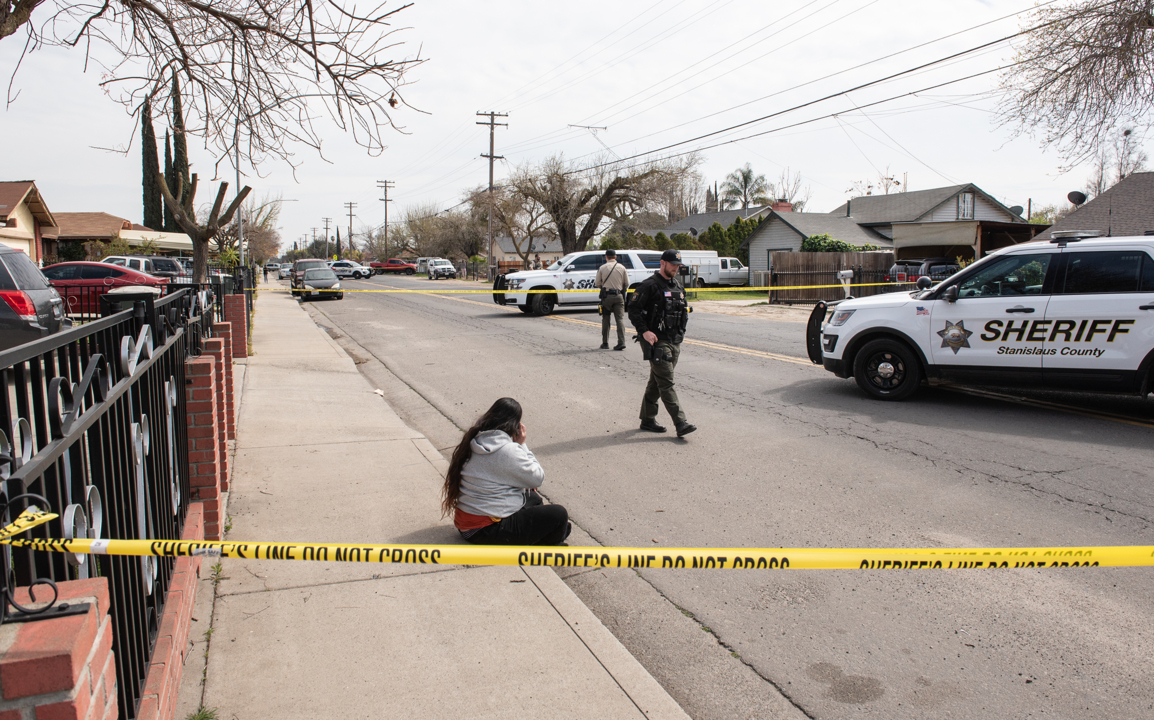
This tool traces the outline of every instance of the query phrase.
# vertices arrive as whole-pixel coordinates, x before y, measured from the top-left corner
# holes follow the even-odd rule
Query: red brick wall
[[[226,366],[231,365],[231,359],[226,357],[223,338],[216,337],[204,341],[204,355],[214,358],[215,377],[218,453],[219,484],[221,491],[228,491],[229,461],[227,442],[227,405],[225,396],[226,392]]]
[[[91,603],[87,614],[0,626],[0,720],[105,720],[118,717],[115,665],[111,648],[113,631],[109,616],[109,592],[106,578],[58,582],[58,603]],[[27,588],[16,588],[16,600],[23,605],[32,602]]]
[[[234,395],[233,364],[232,360],[235,356],[233,350],[233,336],[232,329],[235,324],[227,322],[219,322],[214,324],[213,331],[224,343],[224,379],[223,390],[226,439],[235,441],[235,406]]]
[[[189,481],[192,500],[203,503],[204,538],[211,540],[221,540],[221,478],[222,474],[221,451],[223,446],[219,421],[218,404],[217,362],[214,357],[206,354],[186,362],[186,377],[189,382],[186,387],[187,434],[189,445]]]
[[[168,590],[150,666],[145,681],[137,714],[137,720],[171,720],[174,716],[185,656],[188,651],[192,612],[203,558],[179,557],[175,563],[173,576]],[[181,540],[191,541],[204,540],[203,508],[201,503],[190,503]]]
[[[233,358],[247,357],[248,331],[246,317],[246,299],[244,295],[231,294],[223,296],[224,306],[224,319],[232,323],[234,337]]]

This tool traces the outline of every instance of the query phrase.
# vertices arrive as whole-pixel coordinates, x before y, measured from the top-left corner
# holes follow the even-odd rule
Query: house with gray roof
[[[804,213],[772,211],[759,225],[740,247],[748,251],[748,266],[755,271],[766,271],[770,269],[770,252],[799,252],[804,239],[813,235],[827,234],[834,238],[856,246],[871,244],[884,249],[892,249],[892,241],[870,228],[861,226],[852,218],[824,213]]]
[[[892,240],[897,259],[917,257],[961,257],[965,259],[979,258],[996,249],[1031,240],[1045,226],[1031,225],[1022,216],[1022,207],[1009,208],[972,183],[910,192],[855,197],[834,210],[831,215],[846,217]]]
[[[970,259],[983,256],[992,250],[1033,239],[1046,226],[1029,224],[1021,215],[1021,207],[1008,208],[972,183],[947,187],[884,195],[854,197],[830,213],[796,213],[773,210],[742,246],[748,253],[750,270],[770,270],[770,252],[799,251],[803,240],[812,235],[828,234],[834,238],[855,245],[873,244],[883,249],[892,249],[897,259],[920,257],[960,257]]]
[[[668,237],[678,234],[685,233],[695,237],[706,231],[715,222],[727,228],[739,218],[746,220],[753,219],[760,219],[768,215],[773,206],[767,205],[739,209],[708,213],[700,213],[688,216],[660,230]],[[655,236],[658,230],[646,231],[651,236]],[[785,206],[789,203],[780,203]]]
[[[534,238],[530,244],[524,240],[520,240],[521,250],[527,251],[530,260],[539,255],[543,263],[550,263],[561,258],[563,255],[560,238]],[[522,261],[522,256],[518,254],[516,242],[509,235],[508,236],[494,237],[495,253],[497,261],[507,262]]]
[[[1141,172],[1132,174],[1083,205],[1038,235],[1038,239],[1049,239],[1054,231],[1095,231],[1104,236],[1154,235],[1154,172]]]

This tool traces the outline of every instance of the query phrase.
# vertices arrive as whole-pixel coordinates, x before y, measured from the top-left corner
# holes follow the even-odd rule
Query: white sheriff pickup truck
[[[493,301],[499,305],[515,305],[523,312],[541,316],[550,314],[557,305],[570,307],[593,306],[599,304],[599,291],[595,284],[596,271],[604,262],[604,251],[587,251],[568,254],[544,270],[514,272],[497,276],[493,288]],[[660,252],[640,250],[619,250],[615,259],[627,269],[631,290],[660,268]],[[585,290],[589,292],[557,292]]]
[[[1154,237],[1094,237],[1087,233],[1070,233],[1049,241],[1034,241],[996,251],[930,288],[928,278],[921,279],[919,290],[842,301],[814,309],[806,335],[810,359],[842,378],[853,377],[866,394],[879,399],[901,400],[915,392],[923,379],[981,385],[1026,386],[1146,395],[1154,389]]]

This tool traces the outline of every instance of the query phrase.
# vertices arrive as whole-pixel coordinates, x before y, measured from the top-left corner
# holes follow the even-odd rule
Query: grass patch
[[[703,290],[688,290],[687,295],[691,301],[695,300],[699,301],[712,300],[760,300],[765,301],[767,297],[767,291],[761,291],[737,290],[733,291],[707,288]]]
[[[197,710],[187,716],[185,720],[218,720],[218,712],[216,708],[206,708],[202,706]]]

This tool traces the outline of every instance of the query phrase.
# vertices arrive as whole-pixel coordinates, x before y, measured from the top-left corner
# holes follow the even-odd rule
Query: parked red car
[[[417,269],[416,265],[397,258],[392,258],[383,263],[376,261],[370,263],[370,266],[376,275],[387,273],[402,273],[412,275],[416,273]]]
[[[66,313],[70,315],[97,315],[100,310],[98,298],[102,295],[119,288],[144,286],[158,288],[163,292],[169,281],[165,278],[106,263],[76,261],[58,263],[44,268],[42,272],[64,300]]]

